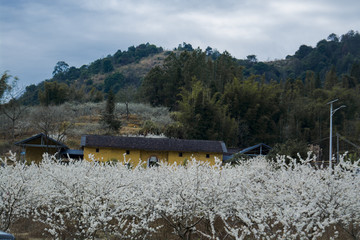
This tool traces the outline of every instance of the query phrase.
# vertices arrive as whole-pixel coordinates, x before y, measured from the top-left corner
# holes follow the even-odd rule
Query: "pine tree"
[[[325,89],[331,90],[338,82],[338,80],[335,67],[333,65],[332,68],[326,73],[324,87],[325,85]]]
[[[315,89],[321,88],[322,86],[322,85],[319,73],[316,74],[315,83]]]
[[[115,113],[115,96],[112,90],[110,90],[107,98],[105,111],[103,112],[100,120],[104,127],[105,127],[107,135],[108,134],[112,132],[113,132],[117,133],[121,126],[121,122],[117,117]]]
[[[357,83],[360,83],[360,62],[357,62],[353,64],[350,72],[350,76],[355,79],[356,84]]]

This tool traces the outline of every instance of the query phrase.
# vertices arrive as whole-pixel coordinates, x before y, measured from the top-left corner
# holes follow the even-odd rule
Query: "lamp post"
[[[330,104],[330,131],[329,148],[329,168],[332,169],[332,117],[335,113],[338,110],[347,106],[343,105],[339,107],[334,110],[333,109],[333,103],[339,100],[337,99],[334,100],[329,102],[326,104]]]

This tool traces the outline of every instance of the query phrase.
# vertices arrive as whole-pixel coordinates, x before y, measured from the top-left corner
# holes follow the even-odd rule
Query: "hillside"
[[[51,137],[64,143],[71,148],[76,149],[80,148],[80,140],[82,135],[89,134],[105,134],[104,127],[100,120],[102,112],[105,107],[105,101],[97,103],[83,103],[79,104],[67,103],[55,106],[29,106],[18,108],[14,108],[13,112],[19,113],[19,117],[14,120],[14,136],[12,136],[12,121],[0,110],[0,158],[11,150],[19,154],[21,149],[14,146],[13,143],[27,138],[42,132],[47,132]],[[115,106],[116,117],[121,121],[121,128],[117,134],[124,135],[148,135],[159,134],[164,131],[164,127],[173,122],[171,118],[168,109],[164,107],[152,107],[145,104],[133,103],[129,103],[127,107],[124,103],[117,103]]]
[[[360,61],[360,36],[358,32],[350,31],[348,33],[338,36],[334,33],[329,35],[327,39],[320,40],[315,47],[305,45],[301,45],[294,55],[289,55],[284,59],[268,62],[258,62],[249,56],[247,60],[239,60],[240,64],[245,67],[245,75],[256,74],[260,75],[265,74],[267,80],[285,81],[289,78],[305,80],[307,72],[311,71],[319,75],[322,82],[324,82],[326,73],[328,71],[333,67],[335,67],[336,72],[339,77],[350,72],[353,65]]]
[[[309,145],[315,145],[323,149],[328,149],[329,123],[329,107],[327,103],[335,99],[339,99],[338,104],[347,106],[334,116],[335,131],[354,142],[359,144],[360,122],[358,115],[360,108],[360,102],[358,98],[360,86],[360,55],[357,47],[360,43],[360,33],[350,32],[337,40],[333,37],[326,40],[321,40],[316,48],[309,48],[307,54],[299,54],[304,47],[300,47],[299,51],[283,60],[266,63],[257,61],[256,56],[251,55],[245,60],[239,60],[234,58],[227,52],[214,56],[208,48],[205,52],[200,49],[169,54],[163,66],[153,68],[145,78],[140,89],[142,100],[155,106],[166,106],[177,113],[174,117],[177,126],[172,126],[168,132],[168,136],[182,138],[224,140],[228,146],[245,147],[262,142],[275,146],[281,152],[294,156],[299,152],[306,154]],[[349,144],[344,144],[345,149],[350,150]],[[319,63],[311,66],[311,61]],[[332,51],[325,50],[331,47]]]
[[[326,40],[322,40],[314,47],[302,45],[295,53],[281,60],[266,62],[259,62],[253,54],[244,59],[236,59],[227,52],[220,53],[209,46],[204,52],[201,48],[194,49],[190,44],[184,43],[172,51],[165,51],[160,47],[149,44],[144,44],[121,51],[78,68],[70,67],[65,62],[58,62],[54,69],[54,77],[37,85],[29,86],[21,99],[24,104],[60,105],[66,102],[82,103],[103,101],[111,88],[119,102],[142,102],[157,107],[165,107],[171,111],[172,120],[163,125],[156,124],[152,121],[147,122],[147,128],[157,134],[161,133],[173,138],[224,140],[228,146],[245,147],[262,142],[273,146],[284,154],[293,155],[299,152],[306,153],[309,145],[327,149],[328,145],[326,139],[329,135],[329,118],[327,102],[339,98],[339,104],[348,106],[334,116],[334,130],[359,146],[360,122],[358,115],[360,111],[360,101],[358,97],[360,90],[360,36],[358,32],[350,31],[340,37],[331,33]],[[344,150],[348,150],[349,145],[344,145]],[[357,149],[353,154],[360,154]]]
[[[120,89],[129,88],[138,88],[145,75],[154,67],[162,64],[165,58],[168,53],[161,48],[148,43],[142,44],[136,47],[132,46],[126,51],[119,50],[113,55],[109,55],[105,58],[96,60],[88,65],[84,65],[79,68],[71,67],[65,62],[59,61],[54,68],[53,74],[53,78],[44,81],[36,85],[31,85],[27,87],[20,100],[23,104],[30,105],[37,105],[41,103],[46,105],[51,104],[60,104],[68,101],[89,102],[99,102],[104,99],[104,95],[109,91],[110,87],[117,93]],[[55,98],[59,97],[59,99],[42,99],[42,94],[47,96],[51,95]],[[90,97],[85,95],[92,95]]]
[[[84,65],[79,68],[68,66],[66,62],[59,61],[54,68],[53,79],[46,80],[37,85],[31,85],[27,87],[25,92],[21,99],[24,104],[31,105],[36,105],[45,100],[41,98],[41,92],[48,91],[58,91],[53,89],[58,87],[61,92],[62,99],[55,100],[53,103],[59,102],[74,101],[86,102],[89,101],[97,102],[102,100],[111,87],[115,93],[120,92],[118,95],[119,100],[144,101],[143,96],[139,95],[137,90],[143,80],[150,70],[157,66],[162,66],[169,54],[174,53],[178,55],[182,52],[195,52],[199,50],[192,47],[191,44],[184,43],[173,51],[165,51],[160,47],[147,43],[136,47],[132,46],[126,51],[117,50],[119,51],[102,59],[98,59],[88,65]],[[350,31],[340,37],[334,34],[330,34],[328,38],[319,41],[315,47],[301,45],[294,55],[290,55],[283,59],[267,62],[262,62],[257,60],[255,55],[250,55],[245,59],[234,59],[239,66],[243,67],[242,72],[243,77],[248,77],[252,75],[264,75],[266,82],[274,81],[278,82],[285,81],[290,78],[295,79],[299,78],[304,81],[307,73],[312,72],[319,77],[323,85],[326,73],[334,66],[338,77],[350,72],[354,64],[360,61],[360,36],[358,32]],[[226,55],[232,56],[227,52],[221,53],[209,47],[203,52],[211,61],[216,62],[219,57]],[[124,96],[131,92],[132,97]],[[62,85],[55,86],[54,82]]]

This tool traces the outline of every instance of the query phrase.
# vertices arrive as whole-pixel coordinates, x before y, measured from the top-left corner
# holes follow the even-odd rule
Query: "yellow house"
[[[31,137],[15,143],[15,145],[22,147],[22,151],[21,160],[28,162],[34,162],[38,163],[42,161],[42,157],[44,153],[48,153],[51,155],[58,154],[58,156],[62,152],[67,151],[69,148],[65,145],[61,143],[42,133],[41,133]]]
[[[138,164],[140,160],[148,166],[157,165],[160,160],[171,164],[175,163],[182,164],[187,160],[194,158],[200,161],[215,163],[215,157],[222,161],[223,155],[227,150],[224,142],[220,141],[196,140],[173,139],[163,138],[128,137],[116,136],[90,135],[86,135],[81,137],[81,146],[84,152],[84,159],[91,161],[92,159],[99,161],[110,161],[115,160],[120,161],[124,161],[124,156],[129,163],[133,166]]]

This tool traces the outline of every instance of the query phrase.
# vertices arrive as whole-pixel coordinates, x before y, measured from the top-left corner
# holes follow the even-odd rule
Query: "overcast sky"
[[[305,44],[314,47],[319,40],[326,39],[331,32],[341,36],[351,30],[360,31],[360,0],[205,0],[39,0],[0,0],[0,74],[9,69],[11,75],[20,77],[20,86],[25,86],[51,78],[53,69],[58,61],[65,61],[71,66],[79,67],[116,52],[118,49],[125,51],[130,46],[148,42],[167,49],[172,49],[182,42],[190,43],[194,48],[199,47],[204,50],[208,45],[222,52],[226,50],[234,57],[241,59],[253,54],[261,61],[283,59],[288,55],[293,55],[300,45]]]

